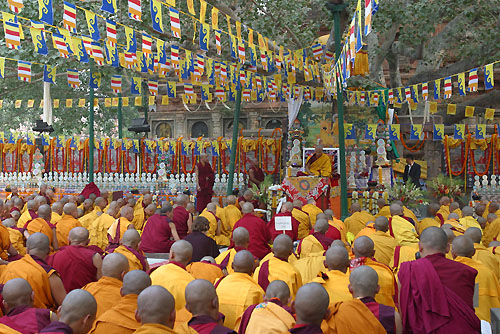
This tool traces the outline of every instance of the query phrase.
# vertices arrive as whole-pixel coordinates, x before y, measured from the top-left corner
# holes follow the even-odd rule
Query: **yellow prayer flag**
[[[99,100],[100,99],[96,98],[94,100],[94,107],[97,107],[99,104]]]
[[[241,33],[241,23],[240,21],[236,21],[236,27],[237,37],[240,42],[242,38]]]
[[[493,120],[494,118],[495,113],[495,109],[489,108],[488,107],[485,111],[485,119],[489,120]]]
[[[122,100],[123,106],[129,106],[129,97],[123,97]]]
[[[135,106],[142,106],[142,96],[138,96],[140,97],[135,97]]]
[[[44,102],[43,98],[40,102],[39,108],[43,108]]]
[[[475,107],[471,106],[466,106],[465,111],[465,117],[473,117],[474,115],[474,113]]]
[[[169,103],[169,99],[168,95],[163,95],[161,100],[161,104],[164,105],[168,105]]]
[[[53,108],[57,109],[58,107],[59,109],[59,101],[60,103],[59,99],[54,99],[53,102]]]
[[[111,98],[105,98],[104,103],[105,101],[105,107],[110,107],[111,105]]]
[[[66,99],[66,108],[72,108],[73,104],[73,100],[71,99]]]
[[[229,35],[232,35],[231,21],[231,17],[230,16],[226,14],[226,19],[228,30]]]
[[[21,107],[22,101],[23,100],[16,100],[15,103],[15,108],[18,109]]]
[[[429,102],[429,111],[432,115],[433,114],[437,113],[437,102]]]
[[[119,102],[119,98],[115,97],[116,98],[112,98],[112,106],[114,107],[118,106]]]
[[[169,6],[174,7],[176,7],[176,0],[166,0],[166,2]]]
[[[78,103],[78,107],[85,107],[86,101],[85,99],[81,98],[80,98]]]
[[[151,106],[155,105],[155,96],[149,96],[148,99],[148,105]]]
[[[212,21],[212,27],[214,30],[218,30],[219,29],[218,24],[218,16],[219,10],[215,7],[213,7],[211,11]]]
[[[456,113],[456,104],[448,104],[447,110],[447,114],[451,115],[455,115]]]
[[[31,100],[28,100],[27,107],[29,108],[33,108],[34,104],[34,100],[33,99],[29,99]]]
[[[204,0],[200,0],[200,21],[201,23],[205,23],[206,11],[207,6],[207,2]]]
[[[253,46],[254,45],[253,38],[254,37],[253,34],[253,29],[249,28],[248,29],[248,44],[249,46]],[[282,54],[281,55],[282,57]]]
[[[394,104],[394,108],[402,108],[402,104],[400,103],[395,102]]]
[[[194,1],[192,0],[187,0],[187,4],[188,10],[191,15],[195,16],[196,14],[194,6]]]

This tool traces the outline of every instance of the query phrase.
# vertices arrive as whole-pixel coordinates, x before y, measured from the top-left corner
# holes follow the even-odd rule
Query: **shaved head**
[[[469,206],[466,206],[462,208],[462,213],[463,217],[472,216],[473,216],[474,212],[473,208]]]
[[[10,218],[3,220],[2,223],[5,227],[11,227],[9,228],[15,227],[16,223],[16,222],[13,218]]]
[[[35,199],[35,200],[39,206],[44,205],[48,204],[47,203],[47,199],[43,196],[37,196]]]
[[[248,202],[244,202],[241,210],[243,214],[253,213],[254,211],[254,207],[252,203]]]
[[[448,238],[445,232],[440,227],[431,226],[424,229],[420,237],[419,247],[421,253],[425,252],[427,256],[436,253],[441,253],[446,254],[448,250]]]
[[[346,273],[350,263],[349,259],[349,255],[345,247],[341,246],[333,245],[326,251],[326,264],[329,270],[338,270],[342,272]]]
[[[218,303],[218,299],[214,285],[208,281],[203,279],[197,279],[190,282],[187,286],[185,290],[186,308],[194,315],[211,315],[217,317],[213,320],[217,319],[219,305]]]
[[[364,265],[354,269],[350,274],[349,279],[350,283],[349,287],[351,292],[355,298],[364,297],[375,297],[379,290],[379,286],[378,282],[379,280],[377,272],[369,266]]]
[[[27,203],[27,209],[30,210],[36,211],[38,208],[38,203],[34,200],[29,200]]]
[[[172,329],[175,321],[175,300],[171,293],[163,287],[158,285],[152,285],[141,292],[138,297],[136,316],[138,317],[142,324],[148,323],[157,324],[162,324]]]
[[[452,242],[455,237],[455,235],[451,229],[451,225],[447,224],[445,224],[440,228],[446,233],[448,240],[448,244],[452,245],[451,244]]]
[[[52,211],[50,206],[46,204],[42,204],[44,205],[40,205],[38,209],[38,216],[44,219],[45,221],[50,222],[52,214]]]
[[[464,232],[464,236],[469,237],[473,242],[474,243],[480,243],[482,238],[482,233],[480,229],[475,227],[470,227]]]
[[[95,201],[95,205],[101,209],[101,210],[105,208],[107,205],[107,200],[105,198],[101,197],[97,197]]]
[[[25,279],[21,278],[15,278],[8,281],[4,286],[2,292],[2,296],[4,301],[7,305],[9,310],[10,309],[18,306],[22,306],[26,305],[32,307],[33,303],[34,294],[31,286]]]
[[[76,227],[71,230],[70,230],[68,238],[69,238],[70,244],[71,245],[87,245],[89,240],[89,232],[86,228],[82,227]]]
[[[134,270],[127,273],[123,278],[123,286],[121,290],[122,296],[133,294],[139,295],[141,292],[152,284],[150,276],[142,270]]]
[[[440,199],[439,203],[440,205],[445,206],[449,206],[450,204],[450,199],[451,198],[444,196]]]
[[[141,239],[141,237],[138,231],[134,229],[129,229],[124,232],[124,233],[122,237],[121,244],[130,247],[137,250],[139,246]]]
[[[319,233],[324,234],[328,231],[329,225],[327,220],[325,219],[317,219],[314,227],[314,231]]]
[[[226,201],[227,205],[235,205],[237,200],[236,196],[232,195],[231,195],[227,197]]]
[[[360,204],[355,202],[355,203],[352,204],[350,209],[351,213],[359,212],[361,211],[361,207]]]
[[[73,203],[68,203],[64,205],[63,210],[64,214],[73,216],[74,218],[78,218],[78,213],[77,206]]]
[[[459,217],[457,213],[450,213],[447,218],[449,220],[459,220]]]
[[[334,214],[332,210],[328,209],[324,211],[324,213],[327,217],[328,220],[329,218],[329,220],[333,218]]]
[[[185,265],[186,265],[190,262],[192,258],[193,248],[190,242],[183,240],[179,240],[174,243],[171,247],[170,254],[170,258],[171,260],[179,262]]]
[[[297,324],[304,324],[321,325],[322,320],[324,319],[327,313],[329,302],[329,295],[323,286],[318,283],[309,283],[304,285],[298,290],[294,304],[297,317]]]
[[[303,202],[300,200],[294,200],[293,202],[293,206],[300,209],[303,207]]]
[[[268,286],[266,290],[265,298],[266,300],[270,300],[273,298],[277,298],[281,301],[283,305],[287,305],[289,303],[290,297],[290,290],[288,286],[284,281],[280,280],[276,280],[271,282]]]
[[[124,218],[125,218],[131,222],[134,218],[134,210],[132,207],[128,206],[125,206],[121,208],[120,212],[120,216]]]
[[[375,218],[374,227],[376,231],[378,231],[387,232],[389,229],[389,222],[387,218],[383,216],[382,216]]]
[[[431,203],[428,208],[428,212],[431,217],[434,217],[436,215],[440,208],[440,205],[437,203]]]
[[[290,212],[292,211],[294,207],[293,203],[289,202],[286,202],[282,205],[281,212],[285,213],[286,212]]]
[[[102,263],[102,276],[112,277],[117,279],[122,280],[124,275],[129,271],[129,263],[127,259],[124,255],[117,253],[112,253],[105,256]]]
[[[79,289],[75,289],[68,293],[64,299],[59,312],[59,321],[64,323],[71,326],[73,330],[73,334],[87,333],[91,328],[95,320],[97,309],[97,304],[95,298],[87,291]],[[74,323],[77,328],[72,326]]]
[[[316,215],[316,221],[320,219],[323,219],[328,220],[328,218],[326,214],[324,213],[320,213]]]
[[[472,258],[475,252],[474,244],[472,240],[471,239],[464,235],[462,236],[458,236],[453,240],[452,245],[452,249],[451,251],[454,258],[459,256],[464,257]]]
[[[380,197],[377,201],[377,205],[380,209],[381,208],[386,205],[386,202],[384,198],[382,197]]]
[[[460,207],[459,203],[455,201],[456,202],[452,202],[450,205],[450,211],[454,211],[455,210],[460,209]]]
[[[396,203],[392,203],[394,204],[391,204],[390,209],[391,216],[400,215],[402,215],[403,211],[403,210],[402,206]]]
[[[50,252],[50,242],[48,237],[42,233],[38,232],[29,236],[26,243],[27,251],[30,255],[32,254],[43,258],[44,260]]]
[[[491,202],[489,206],[489,208],[488,208],[490,213],[494,213],[499,210],[500,207],[498,203],[496,202]]]
[[[232,238],[235,245],[236,246],[240,247],[247,248],[249,243],[249,233],[247,229],[243,227],[239,227],[235,229],[234,229]]]
[[[490,213],[489,215],[488,213],[487,220],[490,224],[491,223],[497,219],[497,215],[493,213]]]
[[[63,213],[63,206],[62,202],[59,202],[59,201],[52,204],[52,211],[60,215],[64,214]]]
[[[372,258],[374,254],[374,245],[373,240],[366,236],[361,236],[354,240],[353,247],[353,251],[357,259],[358,258],[363,257],[367,257]]]
[[[292,254],[293,250],[293,242],[291,238],[287,235],[285,234],[280,234],[274,239],[273,246],[273,253],[275,257],[286,259]]]
[[[232,267],[235,272],[246,273],[250,275],[253,273],[254,269],[255,261],[253,255],[249,251],[245,250],[240,250],[242,251],[237,252],[233,260]]]
[[[214,213],[216,213],[217,205],[216,207],[215,203],[211,202],[212,203],[208,203],[206,207],[207,211]]]

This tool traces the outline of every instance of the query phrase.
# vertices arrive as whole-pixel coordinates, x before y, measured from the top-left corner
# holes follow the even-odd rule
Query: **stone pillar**
[[[252,130],[258,129],[259,128],[258,113],[256,112],[248,112],[249,129]]]
[[[177,113],[175,116],[175,123],[174,138],[178,138],[182,136],[186,138],[186,137],[190,137],[190,131],[187,131],[186,126],[187,128],[185,113]]]
[[[223,123],[222,116],[221,112],[213,112],[211,113],[212,125],[212,136],[213,138],[217,138],[223,135]]]

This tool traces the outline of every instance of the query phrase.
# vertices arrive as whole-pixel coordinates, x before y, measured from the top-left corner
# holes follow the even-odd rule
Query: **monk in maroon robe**
[[[249,241],[248,250],[256,257],[260,259],[264,258],[271,250],[269,244],[271,239],[271,235],[268,230],[264,221],[258,217],[254,215],[254,207],[251,203],[245,202],[242,206],[242,211],[243,215],[241,219],[236,222],[233,228],[233,231],[239,227],[244,227],[248,231],[249,235]]]
[[[312,334],[322,334],[321,323],[328,315],[329,296],[325,288],[318,283],[307,283],[298,290],[295,300],[294,307],[296,314],[296,325],[288,331],[291,333]]]
[[[155,214],[148,219],[144,227],[141,239],[140,250],[147,253],[170,253],[170,248],[175,241],[179,240],[179,237],[177,233],[176,227],[172,220],[173,215],[173,211],[172,207],[169,203],[165,203],[160,210],[160,214]]]
[[[15,278],[7,282],[4,286],[2,292],[3,301],[7,314],[0,318],[0,324],[3,324],[22,333],[26,333],[33,334],[37,333],[51,322],[51,312],[47,309],[43,309],[33,308],[33,291],[29,283],[25,280],[21,278]]]
[[[215,179],[215,175],[213,170],[208,160],[208,155],[200,155],[200,162],[196,165],[195,172],[197,176],[197,184],[196,207],[198,212],[200,213],[206,208],[207,204],[211,202],[213,194],[213,187]]]
[[[192,221],[191,217],[189,213],[186,209],[187,204],[189,203],[189,199],[187,195],[181,194],[176,199],[176,206],[173,210],[173,215],[172,220],[176,228],[177,233],[180,239],[183,239],[187,234],[191,232],[191,225]]]
[[[293,217],[291,212],[293,209],[293,203],[287,202],[282,205],[281,212],[275,215],[268,224],[267,226],[273,240],[280,234],[286,234],[294,241],[296,241],[298,237],[298,229],[300,224],[298,220]],[[291,217],[292,229],[284,231],[282,230],[276,230],[275,223],[275,217]]]
[[[95,249],[87,247],[89,240],[89,235],[88,230],[82,227],[76,227],[71,230],[69,234],[70,245],[63,247],[57,252],[51,255],[47,260],[48,264],[56,269],[60,276],[66,291],[69,292],[75,289],[79,289],[89,283],[97,281],[101,276],[102,257]]]
[[[461,263],[447,259],[445,255],[449,250],[448,238],[445,232],[437,227],[429,227],[421,233],[419,247],[422,258],[415,261],[402,263],[398,275],[401,286],[399,306],[402,317],[404,332],[416,334],[425,333],[431,334],[460,333],[481,333],[480,321],[474,312],[473,300],[475,280],[478,271]]]
[[[260,168],[255,160],[250,160],[251,167],[248,171],[248,187],[252,189],[252,185],[257,185],[255,186],[259,187],[261,182],[263,182],[265,178],[265,175],[262,169]]]

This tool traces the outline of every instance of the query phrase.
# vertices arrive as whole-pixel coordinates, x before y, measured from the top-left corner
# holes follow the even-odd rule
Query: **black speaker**
[[[54,127],[53,129],[52,125],[49,125],[45,122],[41,120],[36,120],[35,127],[32,128],[33,131],[43,133],[41,132],[46,132],[50,133],[54,131]]]
[[[146,122],[145,118],[136,118],[131,121],[131,126],[127,129],[130,131],[137,133],[143,132],[147,133],[151,131],[149,124]]]

